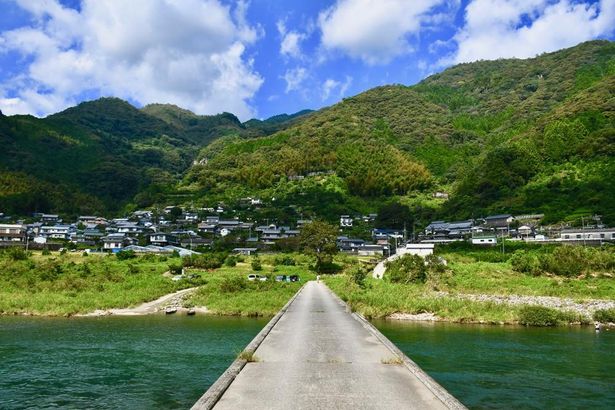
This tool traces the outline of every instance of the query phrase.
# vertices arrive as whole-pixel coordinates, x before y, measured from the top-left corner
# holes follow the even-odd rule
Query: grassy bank
[[[300,288],[306,281],[315,279],[314,273],[310,271],[307,263],[301,263],[294,266],[279,265],[275,267],[273,257],[263,257],[261,261],[262,270],[257,271],[253,270],[250,258],[232,267],[225,266],[216,270],[205,273],[206,284],[198,289],[188,300],[189,304],[196,306],[206,306],[211,313],[222,315],[259,316],[274,316]],[[276,275],[297,275],[301,278],[301,282],[276,282],[274,279]],[[251,273],[269,277],[267,281],[248,281],[246,276]]]
[[[38,252],[28,254],[7,252],[0,252],[0,314],[69,315],[107,309],[132,307],[184,288],[202,286],[186,302],[187,306],[206,306],[211,313],[224,315],[273,316],[307,280],[314,279],[315,275],[310,270],[311,259],[300,255],[269,255],[258,258],[260,269],[252,264],[254,258],[239,258],[240,262],[233,266],[229,264],[214,268],[200,268],[192,265],[221,265],[225,257],[218,254],[208,254],[191,263],[178,257],[148,255],[123,259],[113,255],[86,255],[79,253],[72,253],[44,255]],[[164,272],[181,270],[181,265],[188,265],[188,273],[197,277],[174,281]],[[302,281],[290,283],[274,281],[275,275],[299,275]],[[267,281],[248,281],[246,276],[251,273],[269,277]]]
[[[75,253],[45,255],[34,253],[22,259],[16,259],[7,253],[1,253],[0,258],[0,314],[68,315],[89,312],[99,309],[130,307],[155,299],[163,295],[194,285],[185,281],[174,282],[162,275],[177,258],[156,257],[141,257],[128,260],[119,260],[114,256],[85,256]]]
[[[422,279],[403,283],[393,283],[388,280],[375,280],[369,277],[361,284],[350,271],[346,274],[325,278],[327,285],[355,310],[368,317],[381,318],[397,313],[412,314],[430,313],[436,315],[439,319],[458,322],[511,323],[546,325],[587,322],[593,318],[574,311],[564,311],[552,308],[498,303],[493,300],[472,300],[463,295],[478,295],[505,296],[514,295],[535,297],[542,296],[565,298],[578,302],[594,299],[615,300],[615,280],[609,268],[598,271],[591,270],[579,276],[566,276],[543,273],[539,275],[518,272],[511,263],[512,253],[503,255],[492,249],[474,251],[446,249],[438,255],[447,260],[448,266],[439,270],[428,268]],[[593,317],[610,317],[610,311],[602,311]]]

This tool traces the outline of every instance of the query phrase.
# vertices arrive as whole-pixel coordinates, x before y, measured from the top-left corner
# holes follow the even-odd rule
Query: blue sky
[[[599,38],[613,40],[615,33],[615,0],[588,1],[568,0],[251,0],[0,0],[0,110],[6,114],[26,113],[42,116],[99,96],[117,96],[139,106],[155,102],[172,103],[201,114],[213,114],[224,111],[233,112],[243,120],[294,112],[306,108],[316,109],[382,84],[400,83],[410,85],[455,63],[511,57],[525,58],[575,45],[583,41]]]

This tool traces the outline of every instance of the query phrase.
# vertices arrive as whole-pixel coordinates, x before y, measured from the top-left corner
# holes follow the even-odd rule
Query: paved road
[[[417,409],[437,409],[446,407],[420,380],[403,365],[382,363],[397,356],[357,320],[345,310],[345,306],[333,297],[328,289],[321,283],[309,282],[255,352],[260,361],[247,364],[229,387],[215,407],[219,410],[228,409]]]

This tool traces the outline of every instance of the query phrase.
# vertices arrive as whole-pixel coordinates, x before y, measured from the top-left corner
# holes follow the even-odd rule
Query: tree
[[[316,271],[321,272],[325,266],[331,263],[334,255],[337,251],[337,247],[336,243],[337,237],[337,227],[322,221],[314,221],[304,226],[299,236],[299,242],[302,249],[308,254],[316,257]]]
[[[376,227],[381,228],[400,229],[407,228],[411,228],[413,223],[413,218],[408,207],[398,202],[389,202],[378,209],[378,215],[376,221]]]

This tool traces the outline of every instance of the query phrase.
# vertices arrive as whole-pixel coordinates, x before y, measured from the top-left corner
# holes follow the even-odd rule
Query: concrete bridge
[[[308,282],[250,343],[245,350],[254,354],[253,360],[237,359],[192,408],[197,409],[327,409],[460,409],[466,408],[424,372],[364,318],[348,311],[347,306],[322,283]]]

